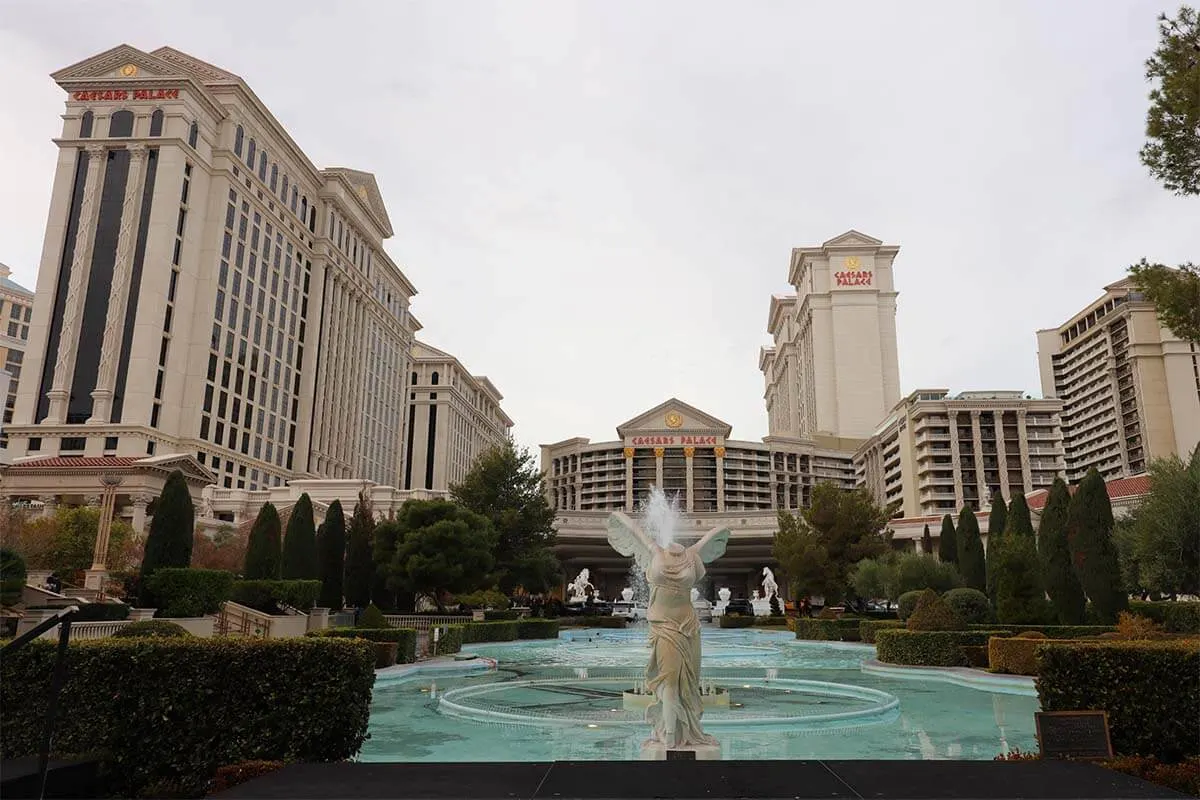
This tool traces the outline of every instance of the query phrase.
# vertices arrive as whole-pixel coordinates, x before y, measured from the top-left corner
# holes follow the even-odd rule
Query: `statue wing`
[[[607,522],[607,539],[611,546],[620,554],[627,557],[632,556],[641,570],[648,570],[653,554],[653,544],[636,523],[623,513],[619,512],[614,512],[609,515]]]
[[[710,563],[724,555],[731,532],[729,528],[713,528],[696,543],[689,548],[695,552],[703,563]]]

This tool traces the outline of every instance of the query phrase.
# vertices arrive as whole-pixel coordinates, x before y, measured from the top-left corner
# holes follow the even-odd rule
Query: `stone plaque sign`
[[[666,750],[666,760],[696,760],[696,752],[689,750],[670,750]]]
[[[1049,758],[1106,759],[1113,757],[1106,711],[1083,711],[1035,712],[1035,718],[1040,751],[1043,756]]]

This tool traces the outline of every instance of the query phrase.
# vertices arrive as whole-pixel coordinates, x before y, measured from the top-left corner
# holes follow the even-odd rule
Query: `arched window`
[[[90,138],[92,135],[94,116],[92,110],[86,110],[81,118],[79,138]]]
[[[293,214],[297,213],[298,195],[298,189],[294,186],[292,190],[290,202],[290,208]]]
[[[285,202],[287,201],[289,185],[289,178],[285,173],[282,180],[281,193],[281,202]]]
[[[267,153],[265,149],[259,154],[258,177],[265,182],[267,177]]]
[[[302,197],[300,207],[300,215],[302,222],[307,215],[307,206],[308,206],[306,197]]]
[[[244,126],[238,125],[235,132],[234,152],[238,157],[242,156],[243,143],[244,137]]]
[[[439,381],[439,373],[435,370],[431,375],[431,385],[438,385]]]
[[[162,109],[157,109],[152,114],[150,123],[149,136],[154,137],[161,136],[162,132],[164,116]]]
[[[125,137],[132,136],[134,123],[134,116],[132,112],[128,110],[120,110],[112,114],[110,118],[109,131],[109,137]]]
[[[253,168],[254,163],[257,153],[257,149],[256,140],[252,137],[249,141],[246,159],[246,163],[248,167]]]
[[[190,125],[188,139],[189,147],[196,148],[198,144],[198,125],[194,120]]]
[[[271,164],[269,187],[273,194],[277,190],[278,168],[276,164]]]
[[[317,216],[315,203],[309,211],[308,227],[311,233],[315,233]]]
[[[418,375],[416,372],[412,372],[411,375],[411,385],[415,385],[417,383],[418,379]]]

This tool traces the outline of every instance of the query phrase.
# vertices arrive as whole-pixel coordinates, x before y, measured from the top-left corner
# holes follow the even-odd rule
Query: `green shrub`
[[[1037,671],[1037,649],[1050,640],[1045,638],[1032,638],[1024,636],[1016,637],[993,637],[988,642],[988,667],[995,672],[1019,675],[1035,675]]]
[[[372,650],[364,644],[303,639],[265,640],[222,638],[103,640],[79,642],[68,647],[60,707],[71,711],[59,717],[54,749],[61,754],[103,753],[108,795],[134,798],[153,782],[176,777],[198,797],[217,767],[257,759],[296,761],[340,761],[355,755],[365,738],[373,679]],[[0,749],[0,757],[6,759],[37,754],[41,740],[47,696],[57,648],[54,643],[38,641],[0,661]]]
[[[906,627],[911,631],[954,631],[966,629],[966,624],[958,616],[946,601],[941,598],[934,590],[928,589],[923,592],[919,598],[915,609],[906,622]]]
[[[906,621],[914,611],[918,600],[923,591],[909,591],[900,595],[897,602],[898,607],[897,614],[899,620]]]
[[[1200,717],[1200,643],[1191,640],[1046,643],[1039,651],[1037,690],[1043,711],[1102,710],[1107,712],[1114,751],[1120,755],[1147,755],[1170,761],[1200,754],[1200,738],[1197,721]]]
[[[1200,602],[1154,602],[1132,601],[1129,608],[1135,614],[1149,618],[1162,625],[1165,631],[1171,633],[1200,633]]]
[[[231,598],[234,575],[228,571],[190,568],[161,568],[153,573],[147,581],[150,594],[157,606],[157,616],[182,618],[203,616],[217,613],[222,603]]]
[[[193,637],[187,630],[178,624],[165,619],[153,619],[134,622],[124,626],[115,631],[112,636],[118,638],[189,638]]]
[[[491,642],[512,641],[518,639],[518,621],[496,621],[494,622],[472,622],[464,624],[463,644]]]
[[[416,652],[417,630],[409,628],[385,628],[381,629],[361,628],[330,628],[308,633],[307,637],[354,638],[362,639],[373,642],[395,642],[399,645],[396,663],[413,663],[416,659]]]
[[[987,597],[983,592],[972,588],[958,588],[947,591],[942,597],[946,603],[960,619],[969,624],[978,623],[988,623],[994,619],[991,607]]]
[[[916,631],[904,629],[885,629],[876,631],[877,658],[880,662],[919,666],[969,666],[969,661],[963,647],[985,647],[992,636],[1008,636],[1008,632],[982,631]]]
[[[797,618],[795,624],[796,638],[804,640],[831,641],[860,641],[859,628],[863,621],[856,618],[833,620],[828,620],[805,618]]]
[[[757,627],[786,627],[788,618],[784,615],[777,615],[773,614],[764,616],[755,616],[753,625]]]
[[[863,620],[859,622],[859,637],[862,642],[872,644],[876,643],[876,633],[881,630],[905,628],[905,624],[899,620]]]
[[[12,548],[2,547],[0,551],[0,606],[8,607],[20,603],[27,576],[27,571],[24,558]]]
[[[375,658],[375,669],[381,669],[396,665],[399,658],[399,643],[394,641],[385,642],[379,641],[373,642]]]
[[[718,620],[718,627],[723,629],[744,628],[748,628],[753,627],[755,620],[755,616],[745,615],[732,615],[726,614],[717,618]]]
[[[321,588],[321,582],[312,580],[243,580],[234,582],[229,597],[234,602],[270,614],[282,613],[282,606],[289,606],[306,612],[313,608]]]
[[[584,627],[607,628],[625,628],[628,621],[625,616],[566,616],[559,619],[561,627]]]
[[[532,618],[517,621],[517,639],[553,639],[558,637],[559,631],[559,621],[555,619]]]
[[[1002,631],[1013,634],[1035,631],[1042,633],[1052,639],[1078,639],[1098,636],[1104,633],[1114,631],[1114,626],[1080,626],[1058,625],[1023,625],[994,623],[985,625],[969,625],[968,630],[987,630]]]
[[[508,621],[520,619],[521,612],[515,609],[509,609],[507,610],[488,610],[484,612],[484,621]]]
[[[356,623],[356,627],[378,629],[385,629],[391,627],[388,623],[382,611],[372,602],[362,611]]]
[[[441,633],[436,646],[436,655],[448,655],[460,652],[463,644],[464,629],[464,625],[448,625],[441,629]]]

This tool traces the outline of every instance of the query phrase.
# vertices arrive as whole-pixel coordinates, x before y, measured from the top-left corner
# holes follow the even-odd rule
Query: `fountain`
[[[567,602],[572,605],[585,603],[590,595],[595,589],[589,580],[590,574],[590,570],[585,567],[567,587],[569,595]]]
[[[752,606],[755,616],[767,616],[771,614],[771,597],[777,597],[779,588],[772,571],[769,567],[763,567],[762,596],[755,590],[752,600]]]
[[[649,611],[651,656],[645,672],[645,689],[655,697],[646,708],[646,721],[654,727],[650,738],[642,744],[642,758],[658,760],[670,758],[720,759],[720,746],[716,739],[704,732],[700,723],[704,705],[700,673],[701,651],[700,625],[690,592],[705,576],[705,565],[724,555],[730,529],[713,529],[687,548],[674,540],[680,517],[677,507],[655,486],[644,508],[642,526],[618,511],[608,517],[608,542],[623,556],[632,556],[645,573],[650,587]]]
[[[713,612],[714,617],[722,616],[731,598],[731,590],[727,587],[721,587],[718,592],[718,601],[715,606]]]

